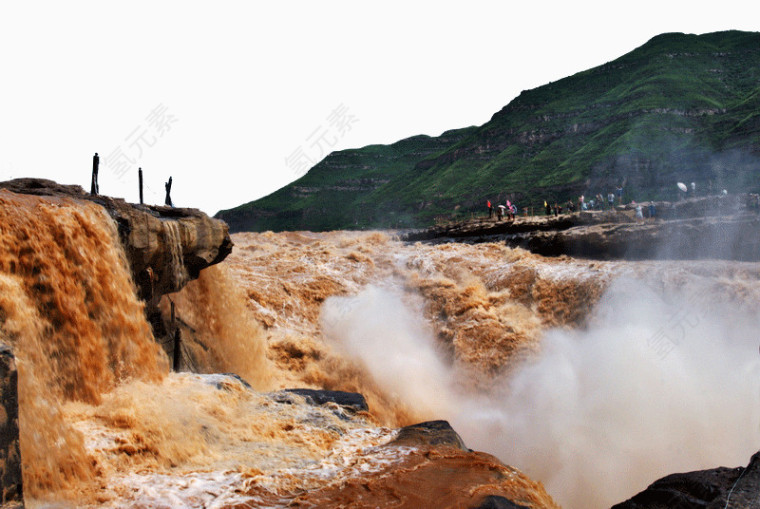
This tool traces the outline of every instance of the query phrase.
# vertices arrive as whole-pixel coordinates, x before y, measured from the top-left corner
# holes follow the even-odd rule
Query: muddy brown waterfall
[[[20,435],[25,491],[32,497],[71,490],[94,479],[98,467],[84,449],[82,436],[62,417],[62,405],[68,402],[100,403],[103,393],[112,390],[119,382],[132,378],[159,381],[166,375],[168,366],[144,317],[143,304],[138,301],[114,224],[101,207],[93,204],[68,200],[22,196],[0,191],[0,268],[2,336],[14,348],[19,365]]]

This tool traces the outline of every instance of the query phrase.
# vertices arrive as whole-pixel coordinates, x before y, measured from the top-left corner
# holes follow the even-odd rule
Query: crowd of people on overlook
[[[543,207],[527,207],[520,209],[508,199],[505,205],[492,203],[491,199],[485,200],[490,219],[513,221],[518,214],[524,217],[552,216],[557,217],[564,214],[615,210],[637,221],[658,220],[665,220],[687,214],[695,214],[695,211],[705,207],[714,213],[722,214],[732,210],[748,210],[760,216],[760,194],[749,192],[732,195],[726,190],[709,181],[702,187],[693,182],[689,183],[678,182],[673,187],[672,200],[651,200],[640,202],[631,199],[630,194],[625,195],[623,185],[617,186],[610,192],[577,196],[577,200],[558,201],[543,200]],[[658,190],[658,195],[667,194],[667,190]],[[506,194],[513,198],[516,194]]]
[[[490,200],[487,200],[487,205],[489,213],[489,219],[491,219],[496,215],[497,220],[502,221],[505,217],[509,220],[514,220],[517,214],[518,210],[515,204],[510,202],[510,200],[506,200],[506,205],[502,205],[500,204],[495,207],[492,204]]]
[[[585,211],[596,211],[609,210],[618,205],[623,205],[623,186],[618,186],[615,190],[604,195],[600,193],[588,199],[583,195],[579,196],[578,201],[568,200],[564,205],[555,201],[553,205],[548,201],[544,201],[544,211],[546,216],[558,216],[564,212],[571,213]],[[505,219],[513,221],[518,213],[518,207],[508,199],[505,205],[499,204],[495,206],[487,199],[487,206],[490,219],[496,218],[499,222]],[[635,202],[630,203],[634,206],[635,218],[639,219],[652,218],[656,217],[656,206],[651,202],[644,206]],[[525,216],[534,215],[526,207],[523,211]],[[696,188],[692,182],[692,194]]]
[[[624,189],[622,185],[605,194],[599,193],[588,198],[584,195],[579,196],[577,200],[569,200],[564,203],[555,201],[543,200],[543,210],[546,216],[558,216],[564,212],[569,213],[588,211],[601,211],[608,210],[625,205],[624,200]],[[506,205],[493,205],[491,201],[487,199],[487,206],[489,213],[489,219],[496,217],[497,220],[514,220],[519,210],[515,204],[506,199]],[[633,217],[638,220],[653,219],[659,216],[654,202],[637,203],[636,201],[631,201],[623,208],[634,211]],[[688,185],[678,181],[676,201],[699,197],[696,183],[692,182]],[[705,188],[705,196],[712,195],[713,186],[711,181]],[[523,208],[523,216],[536,215],[532,208]],[[757,197],[757,204],[751,208],[760,211],[760,197]],[[726,196],[728,192],[724,189],[719,192],[719,196]]]

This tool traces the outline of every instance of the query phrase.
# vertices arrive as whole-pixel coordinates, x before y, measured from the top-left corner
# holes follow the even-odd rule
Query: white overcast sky
[[[729,29],[760,30],[755,2],[646,1],[626,2],[387,1],[145,1],[4,1],[0,7],[0,179],[37,176],[89,188],[92,154],[101,154],[100,192],[137,202],[137,166],[144,167],[147,202],[163,202],[163,183],[172,175],[174,204],[199,208],[210,214],[267,195],[303,174],[307,160],[317,160],[328,151],[394,141],[416,134],[438,135],[445,130],[483,123],[520,93],[615,59],[663,32],[703,33]]]

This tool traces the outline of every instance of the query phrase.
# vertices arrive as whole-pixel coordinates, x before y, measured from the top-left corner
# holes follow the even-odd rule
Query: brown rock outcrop
[[[383,449],[399,447],[407,450],[398,461],[391,462],[377,471],[301,494],[290,503],[289,507],[395,507],[399,508],[440,507],[456,507],[478,509],[555,509],[559,507],[546,492],[542,484],[531,480],[518,470],[504,464],[494,456],[468,449],[456,431],[445,421],[429,421],[401,428],[396,439],[385,445],[367,452],[371,454],[381,453]]]
[[[434,446],[446,446],[455,448],[466,452],[470,452],[460,435],[453,429],[447,421],[440,420],[424,422],[400,428],[398,436],[388,445],[399,446],[421,446],[425,445]]]
[[[153,307],[163,294],[179,291],[188,281],[197,278],[202,269],[222,261],[231,251],[233,244],[230,238],[227,225],[223,221],[215,219],[196,209],[130,204],[123,200],[86,193],[80,186],[59,184],[45,179],[23,178],[0,183],[0,189],[6,189],[14,193],[47,196],[65,197],[76,200],[87,200],[101,205],[116,222],[120,238],[124,247],[140,297]]]

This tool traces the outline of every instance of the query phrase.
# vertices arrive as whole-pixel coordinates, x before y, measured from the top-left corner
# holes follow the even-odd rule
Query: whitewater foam
[[[346,346],[346,353],[364,364],[382,388],[404,395],[406,403],[450,420],[471,448],[494,453],[507,463],[517,465],[533,478],[542,480],[558,501],[568,507],[605,507],[629,497],[666,473],[742,463],[751,452],[760,448],[760,365],[756,332],[760,327],[757,313],[719,304],[700,275],[666,294],[640,280],[619,277],[606,291],[587,328],[548,330],[541,344],[541,354],[504,381],[486,391],[468,392],[449,382],[462,376],[456,365],[443,363],[437,355],[434,337],[421,312],[390,291],[370,287],[354,297],[336,297],[326,301],[322,325],[329,339]],[[671,346],[666,356],[656,342],[664,336]]]

